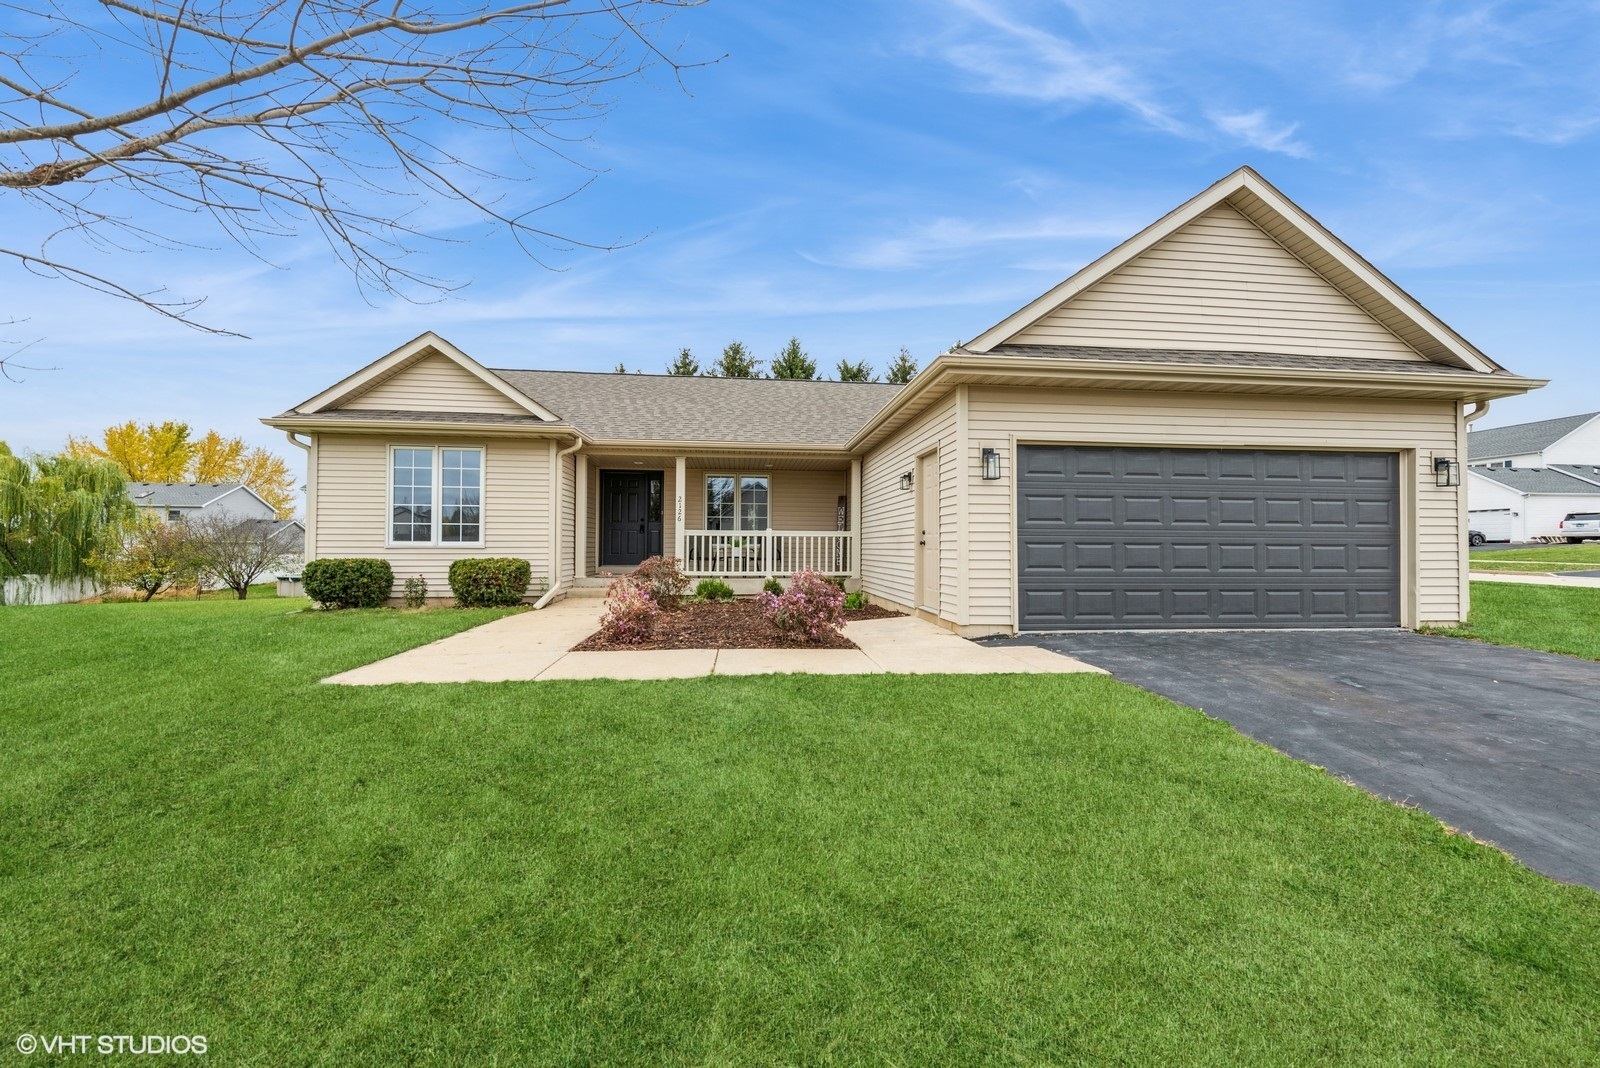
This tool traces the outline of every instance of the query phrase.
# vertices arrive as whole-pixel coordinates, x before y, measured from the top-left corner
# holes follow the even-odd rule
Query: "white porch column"
[[[850,576],[860,579],[861,575],[860,559],[861,555],[862,468],[860,458],[853,458],[850,463],[850,468],[847,506],[849,518],[848,524],[851,537],[851,559]]]
[[[576,457],[575,472],[575,505],[574,574],[577,579],[586,578],[589,555],[588,514],[588,464],[586,454],[580,451]]]
[[[686,532],[685,528],[686,508],[686,458],[680,454],[675,460],[674,555],[682,567],[686,548]]]

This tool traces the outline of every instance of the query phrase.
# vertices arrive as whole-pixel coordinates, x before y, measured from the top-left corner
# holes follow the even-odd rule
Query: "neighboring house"
[[[425,334],[267,422],[309,451],[307,557],[384,556],[401,579],[418,573],[442,593],[450,561],[465,556],[523,556],[550,598],[660,552],[678,557],[690,573],[745,581],[811,566],[843,576],[875,597],[969,634],[1058,629],[1418,625],[1467,616],[1466,499],[1459,484],[1469,410],[1544,384],[1510,374],[1442,323],[1248,167],[1219,182],[967,344],[935,357],[908,386],[488,369],[435,334]]]
[[[1600,510],[1600,413],[1588,413],[1470,432],[1468,439],[1469,468],[1468,487],[1470,525],[1492,541],[1522,541],[1561,536],[1557,525],[1567,513]]]
[[[1542,469],[1559,465],[1600,465],[1600,412],[1596,412],[1475,431],[1469,433],[1469,464],[1476,466]]]
[[[271,520],[276,518],[276,509],[246,485],[231,483],[189,483],[129,482],[127,492],[136,505],[166,522],[174,522],[221,515]]]
[[[1575,512],[1600,512],[1600,466],[1559,465],[1541,469],[1474,467],[1468,469],[1469,522],[1472,528],[1485,534],[1488,540],[1519,542],[1561,536],[1558,524],[1568,514]]]

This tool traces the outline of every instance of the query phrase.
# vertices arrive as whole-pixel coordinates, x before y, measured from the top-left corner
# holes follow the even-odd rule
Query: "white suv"
[[[1568,513],[1557,527],[1568,543],[1579,543],[1587,539],[1600,540],[1600,512]]]

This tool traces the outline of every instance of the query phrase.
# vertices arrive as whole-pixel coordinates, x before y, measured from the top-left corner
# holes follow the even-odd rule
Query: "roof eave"
[[[442,434],[467,433],[485,435],[547,439],[585,438],[578,429],[565,423],[519,424],[413,420],[303,418],[296,412],[273,417],[263,418],[259,422],[276,429],[301,433],[320,433],[332,430],[349,433],[370,433],[403,431]]]
[[[907,388],[861,429],[848,445],[853,452],[868,448],[938,398],[943,390],[975,379],[1014,378],[1018,385],[1064,386],[1091,383],[1090,388],[1119,388],[1180,392],[1199,389],[1222,392],[1228,387],[1258,387],[1270,382],[1280,387],[1269,391],[1281,395],[1326,395],[1406,397],[1483,401],[1522,394],[1547,384],[1547,380],[1525,378],[1504,373],[1460,375],[1443,375],[1426,373],[1301,370],[1292,368],[1177,365],[1080,360],[1054,362],[1038,357],[1005,357],[988,354],[962,355],[946,352],[935,359]],[[1104,386],[1106,378],[1118,379],[1117,387]],[[923,398],[928,402],[906,411]]]

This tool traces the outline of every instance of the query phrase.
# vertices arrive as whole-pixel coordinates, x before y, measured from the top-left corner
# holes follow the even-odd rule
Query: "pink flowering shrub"
[[[841,631],[844,625],[843,607],[845,595],[843,590],[816,571],[802,570],[793,576],[787,589],[778,594],[764,592],[757,598],[766,617],[781,633],[815,642]]]
[[[679,608],[689,587],[690,580],[683,572],[675,558],[655,556],[647,559],[637,566],[631,574],[632,581],[646,591],[660,608],[667,611],[674,611]]]
[[[606,594],[606,610],[600,622],[600,635],[608,642],[623,644],[636,644],[649,640],[661,610],[647,590],[627,575],[611,581]]]

